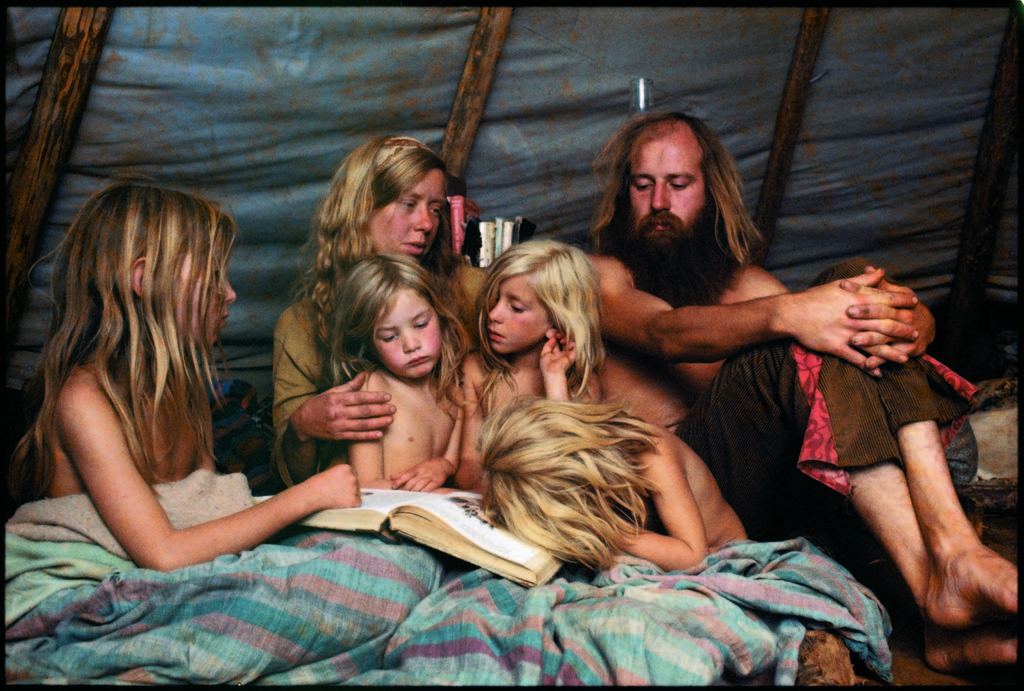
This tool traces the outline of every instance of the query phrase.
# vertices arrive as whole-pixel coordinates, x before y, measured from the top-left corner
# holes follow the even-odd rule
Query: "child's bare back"
[[[73,457],[96,448],[106,450],[100,456],[109,455],[113,448],[124,443],[121,421],[93,371],[84,366],[70,376],[59,394],[55,422],[58,434],[53,456],[54,476],[45,496],[56,497],[88,493]],[[159,464],[153,470],[153,483],[171,482],[183,479],[199,468],[214,470],[214,464],[210,449],[199,448],[190,430],[174,424],[173,416],[164,414],[155,416],[156,427],[154,455]]]
[[[704,526],[709,549],[713,552],[728,542],[747,539],[745,530],[738,516],[724,498],[716,481],[703,461],[688,445],[672,433],[657,427],[659,436],[657,440],[661,453],[653,455],[672,459],[682,466],[692,493],[699,509]]]

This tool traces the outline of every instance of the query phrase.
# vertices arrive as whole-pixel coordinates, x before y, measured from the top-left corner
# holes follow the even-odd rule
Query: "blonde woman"
[[[562,402],[537,398],[514,401],[488,418],[480,434],[484,479],[483,508],[494,523],[566,560],[597,569],[609,568],[622,553],[650,560],[665,571],[690,568],[728,542],[747,539],[744,528],[700,458],[677,437],[626,413],[620,405],[605,403]]]
[[[582,250],[558,241],[539,239],[516,245],[503,252],[491,266],[480,294],[477,325],[480,350],[467,356],[463,369],[463,385],[466,416],[459,473],[457,483],[461,488],[481,491],[478,439],[481,424],[494,409],[518,395],[537,395],[559,400],[601,400],[601,387],[597,373],[603,361],[604,349],[600,334],[597,279],[590,260]]]
[[[466,265],[452,252],[448,210],[446,169],[442,160],[421,142],[408,137],[384,136],[375,138],[357,148],[341,163],[314,217],[309,247],[314,259],[298,285],[298,300],[279,317],[274,336],[274,381],[275,469],[286,486],[303,480],[325,467],[325,453],[334,456],[339,441],[380,439],[397,410],[385,392],[365,388],[364,374],[352,381],[327,384],[322,367],[329,353],[329,321],[337,304],[336,291],[350,269],[361,260],[380,253],[408,256],[425,268],[436,281],[441,300],[458,314],[468,329],[475,319],[474,303],[484,272]]]
[[[317,510],[360,505],[358,487],[349,467],[338,468],[292,488],[258,505],[183,529],[173,525],[153,486],[182,480],[199,470],[214,471],[211,412],[206,389],[213,384],[212,352],[236,296],[227,279],[228,262],[236,231],[235,222],[215,205],[195,195],[141,183],[116,183],[91,196],[72,223],[55,260],[54,315],[28,399],[34,420],[11,460],[9,488],[18,502],[85,495],[112,537],[138,566],[166,571],[254,548],[285,527]]]
[[[459,369],[469,341],[458,318],[446,307],[426,270],[413,260],[399,256],[375,256],[357,263],[339,289],[337,305],[330,325],[332,336],[328,368],[334,383],[350,381],[365,371],[364,389],[389,393],[396,407],[394,418],[379,440],[351,441],[346,451],[328,459],[328,466],[346,461],[346,456],[362,487],[431,491],[443,485],[456,471],[462,425],[461,409],[457,403]]]

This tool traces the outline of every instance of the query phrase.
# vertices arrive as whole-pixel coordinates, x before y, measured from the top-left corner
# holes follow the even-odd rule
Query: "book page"
[[[391,490],[363,489],[361,493],[362,504],[357,507],[327,509],[316,512],[298,521],[298,524],[313,527],[347,531],[362,530],[379,531],[384,529],[389,512],[396,507],[419,496],[429,493]],[[265,501],[271,497],[253,497],[258,502]]]
[[[528,565],[547,553],[535,546],[522,541],[507,532],[492,525],[485,516],[480,506],[478,494],[466,492],[454,492],[450,494],[441,495],[428,493],[412,502],[405,502],[408,506],[395,512],[392,516],[392,527],[401,532],[402,527],[401,515],[403,511],[416,512],[424,511],[435,516],[465,538],[485,550],[514,562]],[[411,536],[419,539],[418,535]]]

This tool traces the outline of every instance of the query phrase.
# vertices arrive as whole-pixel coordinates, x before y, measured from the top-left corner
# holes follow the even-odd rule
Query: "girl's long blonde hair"
[[[590,378],[602,365],[605,353],[600,331],[600,306],[598,278],[592,262],[581,249],[554,240],[538,239],[514,245],[500,254],[489,270],[478,303],[478,322],[480,349],[486,372],[481,394],[481,406],[484,416],[492,408],[500,386],[514,386],[512,366],[506,357],[495,352],[486,334],[490,311],[498,301],[501,283],[511,278],[523,276],[554,324],[576,347],[576,360],[567,372],[570,396],[577,399],[585,392]]]
[[[312,220],[312,234],[306,248],[313,256],[312,263],[298,281],[298,298],[311,297],[314,310],[316,334],[321,357],[326,356],[330,339],[329,322],[338,301],[336,293],[340,282],[356,263],[375,254],[369,235],[369,223],[374,212],[394,202],[432,170],[439,170],[447,176],[445,164],[439,156],[414,138],[396,136],[378,136],[358,147],[340,164]],[[434,241],[420,262],[435,278],[438,290],[446,304],[457,305],[464,299],[459,274],[462,263],[451,247],[451,233],[448,213],[442,213]]]
[[[641,474],[637,459],[644,452],[655,449],[656,430],[618,405],[606,403],[561,402],[531,397],[515,399],[489,417],[481,430],[484,495],[481,504],[490,519],[522,539],[546,549],[560,559],[583,564],[595,569],[608,568],[622,551],[624,540],[639,533],[648,516],[645,500],[656,488]]]
[[[436,313],[441,327],[442,355],[430,376],[437,390],[439,400],[455,403],[462,360],[468,348],[468,338],[459,319],[443,302],[429,273],[418,263],[408,257],[385,255],[368,257],[355,265],[339,288],[338,303],[330,323],[331,334],[330,356],[323,370],[325,388],[330,388],[349,381],[361,372],[383,367],[373,342],[374,333],[381,318],[393,307],[399,290],[408,289],[423,297]]]
[[[90,197],[76,216],[58,249],[53,268],[52,319],[35,375],[26,387],[26,404],[34,419],[12,457],[9,480],[12,495],[20,502],[43,498],[54,477],[57,446],[54,431],[58,397],[72,373],[86,366],[93,373],[119,417],[132,458],[144,478],[151,484],[157,481],[156,424],[170,417],[184,425],[200,448],[210,447],[208,424],[210,413],[207,391],[215,377],[213,348],[203,327],[196,334],[191,325],[178,323],[179,309],[204,326],[212,309],[219,309],[227,290],[227,267],[236,232],[235,222],[214,203],[192,194],[135,181],[114,183]],[[141,258],[145,258],[140,296],[133,291],[133,266]]]

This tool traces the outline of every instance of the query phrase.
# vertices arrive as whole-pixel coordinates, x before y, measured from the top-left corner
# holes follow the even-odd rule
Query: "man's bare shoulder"
[[[633,286],[633,277],[626,265],[616,258],[605,255],[588,255],[597,275],[601,290],[606,293],[611,290],[616,290]]]
[[[607,255],[589,254],[589,258],[598,272],[628,273],[626,266],[618,259]]]
[[[766,270],[761,267],[753,265],[748,265],[737,270],[720,300],[720,304],[732,304],[789,292],[785,285]]]

